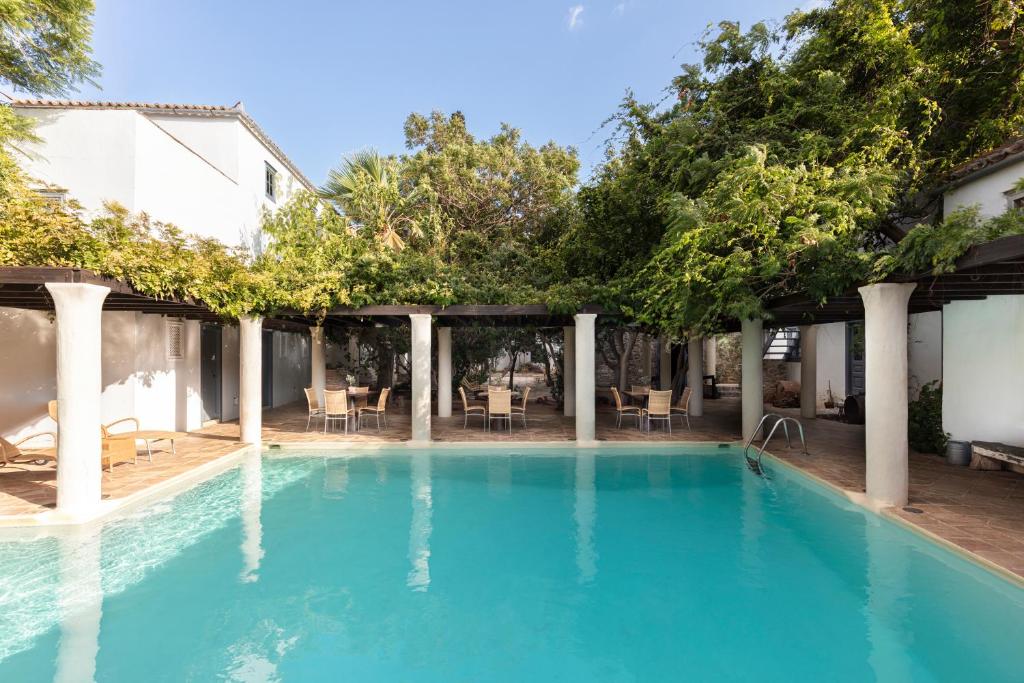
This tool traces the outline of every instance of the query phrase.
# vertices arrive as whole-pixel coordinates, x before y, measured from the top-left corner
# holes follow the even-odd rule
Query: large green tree
[[[946,0],[839,0],[809,12],[795,12],[777,29],[758,23],[746,31],[726,21],[702,41],[703,63],[686,66],[670,87],[672,102],[667,106],[645,105],[628,96],[614,119],[617,145],[610,160],[579,193],[582,219],[564,239],[567,278],[606,277],[615,300],[641,320],[676,334],[716,330],[726,319],[763,314],[764,301],[798,290],[822,298],[872,274],[877,256],[905,234],[904,225],[934,212],[937,180],[946,169],[1022,130],[1021,90],[1024,35],[1020,2],[959,3]],[[637,245],[615,261],[604,245]]]

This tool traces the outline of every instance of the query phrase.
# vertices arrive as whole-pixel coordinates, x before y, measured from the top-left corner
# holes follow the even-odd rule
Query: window
[[[278,183],[277,179],[278,173],[275,168],[268,163],[265,162],[265,191],[267,198],[275,202],[277,198],[277,187]]]
[[[179,320],[169,320],[167,323],[167,359],[173,361],[183,360],[184,356],[184,323]]]
[[[41,189],[36,192],[50,204],[56,207],[62,207],[65,205],[67,198],[67,194],[66,190],[48,189]]]
[[[1024,190],[1013,189],[1004,193],[1007,201],[1007,205],[1008,209],[1024,210]]]

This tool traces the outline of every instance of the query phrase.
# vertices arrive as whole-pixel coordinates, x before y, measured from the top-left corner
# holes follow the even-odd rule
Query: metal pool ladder
[[[804,454],[808,454],[802,424],[796,418],[784,416],[774,413],[767,413],[761,419],[744,446],[744,456],[749,469],[760,476],[765,476],[765,472],[761,464],[761,458],[769,442],[780,425],[782,425],[787,442],[787,447],[792,448],[787,422],[793,422],[798,427],[801,444]],[[760,432],[766,421],[774,417],[774,423],[758,451],[755,459],[748,454],[756,435]]]

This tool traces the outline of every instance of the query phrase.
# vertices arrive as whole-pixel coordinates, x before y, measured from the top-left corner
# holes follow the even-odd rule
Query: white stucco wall
[[[99,212],[105,201],[113,200],[134,211],[142,209],[135,202],[135,139],[137,114],[133,111],[54,110],[48,109],[19,109],[20,114],[30,116],[36,120],[35,134],[42,140],[38,143],[24,143],[18,146],[28,154],[19,158],[20,164],[31,177],[46,184],[64,189],[85,208],[88,216]]]
[[[143,429],[196,429],[199,425],[199,382],[198,325],[192,334],[186,322],[185,360],[168,361],[166,351],[166,319],[159,316],[110,311],[103,313],[101,358],[102,376],[101,419],[105,424],[125,417],[138,417]],[[3,380],[3,390],[0,394],[0,433],[9,438],[17,438],[38,431],[56,431],[56,425],[47,417],[47,402],[56,398],[55,370],[56,346],[55,327],[46,313],[0,308],[0,376]]]
[[[993,296],[983,301],[960,301],[945,305],[943,313],[943,427],[956,440],[975,440],[996,441],[1024,447],[1024,324],[1024,296]]]
[[[174,224],[184,231],[218,239],[228,245],[251,244],[264,208],[276,208],[293,192],[303,187],[286,166],[237,116],[193,116],[177,114],[147,113],[124,109],[44,108],[18,107],[19,113],[37,119],[40,142],[23,146],[30,153],[20,161],[29,175],[47,184],[62,188],[83,206],[88,217],[100,212],[105,201],[115,200],[133,211],[144,211],[156,220]],[[265,197],[265,162],[278,171],[278,201]]]
[[[998,215],[1006,211],[1008,207],[1006,192],[1010,191],[1024,176],[1024,159],[983,176],[979,177],[949,191],[944,195],[943,208],[945,216],[958,207],[969,206],[976,204],[980,206],[982,215],[988,217]]]
[[[816,392],[819,408],[823,408],[830,385],[833,396],[839,401],[846,397],[846,322],[817,325],[817,363]]]

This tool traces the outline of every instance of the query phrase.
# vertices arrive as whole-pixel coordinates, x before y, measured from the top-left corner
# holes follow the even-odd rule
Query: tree
[[[327,181],[320,190],[320,196],[330,201],[360,229],[366,230],[395,252],[402,251],[410,239],[423,237],[433,222],[431,207],[421,201],[422,195],[418,188],[402,181],[399,161],[393,158],[385,158],[372,151],[358,153],[343,161],[341,166],[329,172]]]
[[[15,89],[38,95],[67,95],[78,83],[91,82],[93,77],[99,74],[99,65],[91,58],[92,18],[94,7],[92,0],[0,0],[0,79],[12,85]]]

